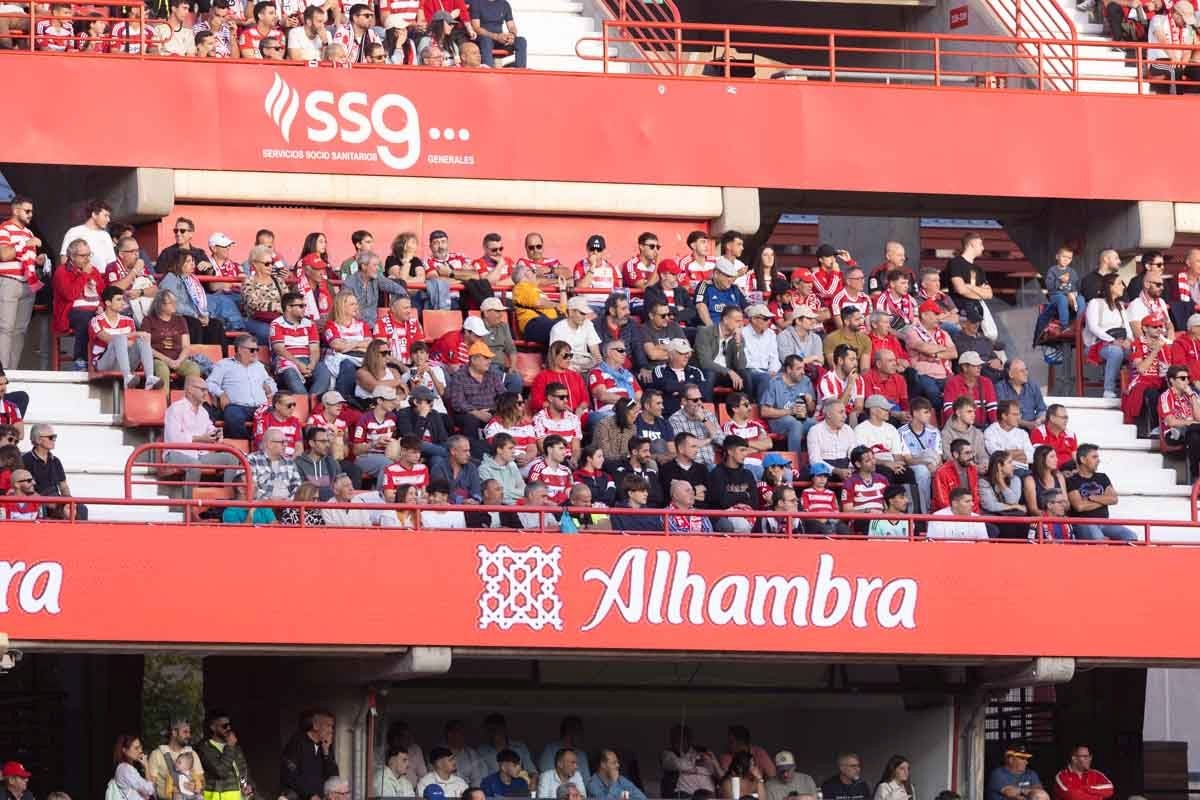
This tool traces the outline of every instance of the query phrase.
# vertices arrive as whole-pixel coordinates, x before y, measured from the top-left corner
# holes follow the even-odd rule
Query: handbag
[[[1124,327],[1115,327],[1104,332],[1115,340],[1123,340],[1128,336]]]

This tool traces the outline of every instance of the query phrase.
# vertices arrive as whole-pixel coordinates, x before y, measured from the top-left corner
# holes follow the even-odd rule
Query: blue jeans
[[[1104,525],[1078,524],[1073,526],[1076,539],[1098,541],[1106,538],[1119,541],[1137,541],[1140,537],[1132,530],[1124,526],[1114,525]]]
[[[314,371],[311,386],[310,393],[317,396],[324,394],[329,389],[331,384],[347,400],[354,398],[355,387],[357,383],[356,374],[357,367],[354,362],[347,359],[340,364],[338,374],[333,376],[323,360]]]
[[[1047,296],[1047,307],[1046,311],[1052,311],[1056,312],[1059,323],[1065,328],[1070,322],[1070,308],[1068,298],[1066,294],[1058,293],[1053,293]]]
[[[251,439],[248,427],[248,422],[252,420],[257,409],[253,407],[229,404],[223,410],[224,427],[223,431],[226,438],[241,439]]]
[[[512,66],[516,68],[525,68],[527,63],[527,43],[524,37],[518,36],[512,45],[507,47],[501,46],[501,48],[510,50],[515,56]],[[496,43],[491,38],[481,35],[476,40],[481,52],[481,63],[489,67],[494,67],[493,51],[496,47]]]
[[[815,420],[811,418],[801,420],[791,416],[774,418],[768,422],[769,429],[774,433],[786,436],[788,448],[791,452],[799,454],[803,450],[808,430],[815,424]]]
[[[932,377],[917,373],[915,377],[915,383],[917,388],[921,395],[927,398],[933,406],[936,415],[941,415],[943,403],[943,389],[944,383]]]
[[[268,346],[269,340],[270,323],[250,318],[244,319],[244,330],[253,335],[261,346]]]
[[[448,459],[448,451],[444,446],[436,444],[423,442],[421,446],[421,451],[422,457],[428,460],[428,466],[431,473],[438,470],[439,466],[445,464]]]
[[[1105,345],[1100,349],[1099,354],[1104,363],[1104,391],[1116,394],[1119,390],[1120,373],[1126,358],[1126,352],[1119,344],[1110,343]]]
[[[210,316],[220,319],[224,323],[226,330],[238,331],[246,330],[246,323],[240,311],[237,301],[232,293],[221,292],[208,294],[207,299]]]
[[[288,394],[308,394],[303,377],[297,369],[289,368],[284,370],[276,372],[275,379],[279,390]]]

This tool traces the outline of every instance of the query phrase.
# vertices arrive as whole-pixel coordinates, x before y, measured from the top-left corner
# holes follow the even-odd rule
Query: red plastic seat
[[[458,310],[427,310],[423,313],[422,324],[427,341],[431,342],[435,341],[447,332],[461,329],[463,324],[462,312]]]
[[[543,354],[535,352],[516,352],[514,367],[517,373],[521,375],[524,385],[529,388],[537,376],[545,367]]]
[[[126,389],[124,394],[123,413],[123,424],[127,427],[159,427],[163,425],[167,403],[166,394],[160,389],[149,390],[143,389]]]

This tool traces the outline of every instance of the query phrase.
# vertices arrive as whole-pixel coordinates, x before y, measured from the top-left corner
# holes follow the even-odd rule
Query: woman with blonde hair
[[[311,392],[315,395],[323,394],[332,382],[336,390],[344,397],[356,396],[357,370],[362,365],[368,346],[373,339],[369,326],[359,318],[359,301],[352,292],[343,291],[334,297],[332,311],[321,335],[326,353],[316,372]]]
[[[368,345],[361,366],[356,371],[355,397],[364,400],[370,398],[377,387],[383,385],[391,386],[399,393],[406,392],[404,381],[406,369],[390,357],[387,342],[374,338]]]

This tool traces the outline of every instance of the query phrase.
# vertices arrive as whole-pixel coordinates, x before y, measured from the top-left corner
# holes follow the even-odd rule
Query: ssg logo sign
[[[421,159],[423,139],[420,118],[415,104],[407,97],[392,92],[373,97],[363,90],[337,93],[319,88],[303,94],[276,73],[263,101],[264,112],[287,147],[262,149],[262,157],[270,159],[295,159],[311,161],[360,161],[381,163],[392,170],[403,171],[412,168]],[[431,142],[464,143],[470,139],[470,130],[447,128],[429,128],[426,136]],[[432,164],[472,165],[475,161],[472,155],[428,154],[427,161]]]

